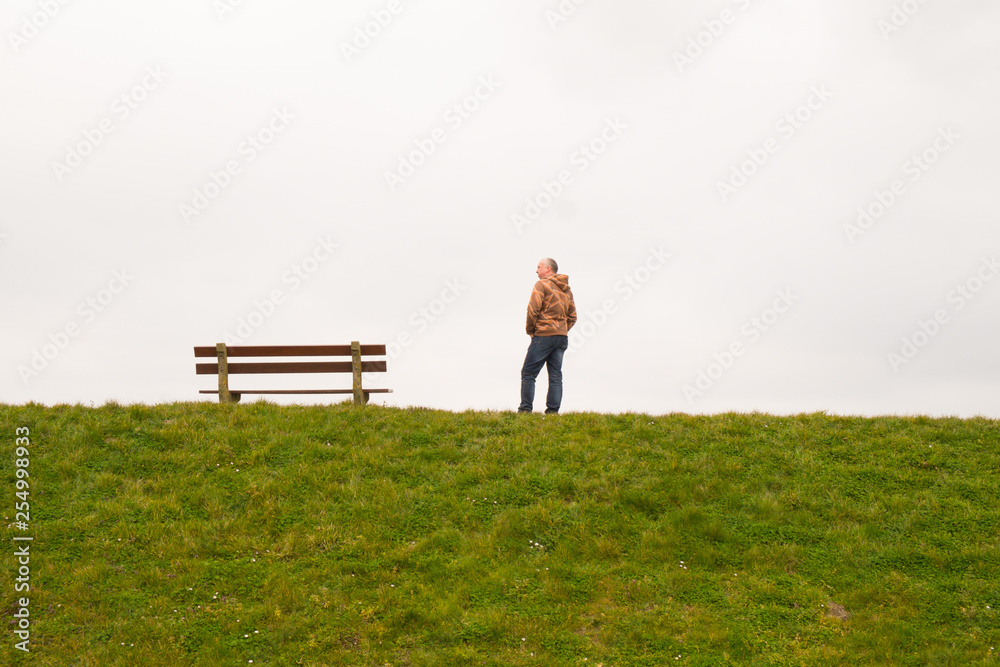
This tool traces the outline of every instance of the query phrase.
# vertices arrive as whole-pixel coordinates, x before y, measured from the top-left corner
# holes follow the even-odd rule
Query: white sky
[[[410,337],[389,359],[389,373],[365,377],[368,385],[396,390],[375,402],[454,409],[516,409],[525,349],[524,314],[538,258],[552,255],[569,278],[581,317],[565,366],[564,411],[890,413],[1000,417],[1000,280],[993,280],[1000,251],[997,217],[1000,134],[1000,6],[989,0],[711,1],[585,0],[563,21],[558,0],[408,0],[326,3],[309,0],[181,0],[153,5],[116,0],[12,0],[0,13],[0,270],[3,325],[0,401],[57,403],[198,401],[215,378],[195,375],[192,347],[224,341],[275,290],[282,300],[245,341],[251,344],[389,343]],[[234,376],[231,386],[349,386],[349,375],[297,378]],[[408,177],[390,187],[385,174],[433,137],[444,138]],[[375,16],[386,22],[363,48],[345,49]],[[890,203],[880,218],[850,233],[861,206],[879,212],[878,198]],[[546,208],[528,225],[514,222],[538,196]],[[305,281],[288,272],[296,265],[315,269]],[[196,191],[215,196],[195,214]],[[543,407],[546,377],[543,370],[535,403]],[[464,119],[451,108],[473,96]],[[743,166],[745,182],[728,180]]]

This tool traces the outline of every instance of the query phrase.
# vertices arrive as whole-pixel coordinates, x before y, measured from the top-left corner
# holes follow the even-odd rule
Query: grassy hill
[[[1000,647],[1000,422],[982,419],[783,417],[765,415],[671,416],[570,414],[554,417],[350,406],[310,407],[194,403],[156,406],[0,406],[2,515],[9,524],[0,562],[3,616],[0,663],[7,665],[592,665],[995,665]],[[15,428],[30,428],[30,529],[15,526]],[[30,593],[15,593],[15,536],[31,535]],[[15,648],[17,599],[30,595],[30,655]]]

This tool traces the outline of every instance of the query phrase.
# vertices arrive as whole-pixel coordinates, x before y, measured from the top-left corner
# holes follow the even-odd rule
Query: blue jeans
[[[548,386],[546,401],[546,413],[558,413],[561,405],[563,389],[562,384],[562,365],[564,353],[568,348],[568,336],[533,336],[527,352],[521,373],[521,402],[518,412],[532,412],[535,390],[535,381],[543,365],[547,366]]]

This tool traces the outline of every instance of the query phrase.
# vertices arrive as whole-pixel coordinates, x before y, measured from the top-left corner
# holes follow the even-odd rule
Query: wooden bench
[[[218,375],[218,390],[200,390],[201,394],[218,394],[220,403],[239,402],[243,394],[352,394],[355,404],[366,404],[371,393],[391,393],[392,389],[371,389],[362,387],[362,373],[386,372],[386,360],[362,360],[362,356],[386,356],[386,345],[362,345],[356,341],[348,345],[304,346],[227,346],[222,342],[213,347],[194,347],[195,358],[216,357],[216,363],[196,363],[196,375]],[[229,389],[229,374],[277,374],[318,373],[353,373],[353,389],[303,389],[299,390],[281,389]],[[313,361],[229,363],[229,357],[327,357],[350,357],[351,361]]]

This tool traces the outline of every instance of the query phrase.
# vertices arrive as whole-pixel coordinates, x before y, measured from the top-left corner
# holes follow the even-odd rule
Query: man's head
[[[545,258],[540,260],[536,269],[536,274],[540,280],[556,274],[558,270],[558,267],[556,261],[550,258]]]

